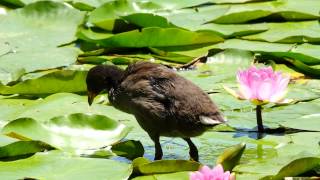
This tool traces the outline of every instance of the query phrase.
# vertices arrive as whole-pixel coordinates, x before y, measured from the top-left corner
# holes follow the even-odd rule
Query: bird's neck
[[[107,87],[107,91],[110,91],[110,89],[116,89],[121,83],[123,79],[124,75],[124,70],[120,69],[117,69],[117,70],[113,72],[112,76],[110,78],[108,83],[107,81],[108,86]]]

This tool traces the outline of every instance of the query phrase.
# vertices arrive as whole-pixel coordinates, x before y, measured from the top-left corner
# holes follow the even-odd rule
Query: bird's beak
[[[92,105],[94,98],[98,95],[96,93],[88,91],[88,103],[91,107],[91,103]]]

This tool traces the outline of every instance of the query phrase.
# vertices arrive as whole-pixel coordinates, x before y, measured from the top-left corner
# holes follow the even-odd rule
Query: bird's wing
[[[196,121],[203,124],[208,125],[218,124],[218,121],[223,122],[223,118],[217,107],[210,99],[208,95],[190,81],[178,75],[172,70],[164,66],[145,62],[134,64],[128,67],[126,79],[121,83],[122,89],[126,89],[127,96],[131,101],[132,109],[141,114],[146,113],[151,113],[152,116],[167,117],[184,121]]]
[[[176,75],[172,70],[160,65],[155,64],[146,62],[140,62],[129,66],[125,73],[125,78],[122,82],[120,86],[128,101],[127,105],[131,105],[131,109],[138,113],[137,111],[146,112],[157,113],[161,113],[163,114],[171,103],[169,94],[171,90],[174,86],[173,81]]]

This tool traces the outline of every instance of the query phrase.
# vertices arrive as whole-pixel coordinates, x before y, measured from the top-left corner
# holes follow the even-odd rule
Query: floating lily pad
[[[40,123],[30,118],[23,118],[15,120],[9,123],[3,128],[2,132],[8,136],[23,140],[36,140],[44,142],[54,147],[67,151],[76,152],[78,148],[81,150],[90,149],[96,149],[113,144],[113,143],[117,142],[127,135],[129,129],[122,124],[104,116],[98,115],[72,114],[70,115],[53,118],[46,123]],[[81,141],[78,141],[80,137]]]
[[[233,170],[236,172],[241,174],[236,177],[241,180],[248,178],[248,175],[257,179],[268,179],[273,178],[279,180],[285,177],[290,177],[299,175],[312,169],[318,166],[320,159],[316,156],[308,155],[301,153],[303,154],[291,155],[285,156],[267,159],[261,162],[239,165]]]
[[[0,94],[10,94],[31,95],[40,95],[56,93],[63,92],[70,92],[77,93],[86,91],[86,87],[85,80],[87,73],[87,71],[83,71],[61,70],[53,70],[55,71],[50,71],[42,76],[35,78],[28,79],[12,86],[8,86],[0,85]]]
[[[137,167],[138,171],[142,174],[152,174],[169,173],[183,171],[194,171],[198,170],[201,165],[197,162],[190,161],[184,160],[161,160],[153,162],[150,163],[142,164]]]
[[[292,1],[280,0],[278,1],[265,2],[257,3],[241,4],[230,6],[227,12],[220,17],[216,18],[217,19],[211,20],[217,23],[240,23],[247,22],[251,20],[255,20],[260,18],[264,18],[273,15],[275,18],[289,20],[301,20],[316,19],[320,17],[318,13],[320,5],[319,1],[307,0],[300,0]]]
[[[75,49],[57,48],[58,46],[72,42],[76,39],[75,35],[78,25],[82,22],[84,13],[59,3],[47,1],[43,1],[28,5],[23,8],[10,11],[7,15],[0,19],[0,33],[4,35],[0,39],[1,49],[4,45],[6,49],[10,50],[0,56],[0,82],[7,84],[18,79],[25,73],[70,65],[75,62],[78,53]]]
[[[222,165],[224,170],[227,171],[231,171],[239,162],[242,155],[244,151],[246,146],[244,142],[233,147],[231,147],[225,150],[218,158],[216,164],[220,164]]]
[[[113,145],[111,149],[113,153],[114,153],[119,156],[125,157],[132,160],[138,157],[142,157],[144,154],[144,150],[143,146],[140,141],[128,140],[129,141],[124,141]]]
[[[244,39],[258,41],[276,42],[283,43],[315,43],[320,42],[320,25],[318,21],[305,21],[303,22],[296,22],[276,23],[272,23],[268,24],[269,29],[267,31],[253,35],[242,37]]]
[[[191,172],[178,172],[174,173],[160,174],[156,174],[144,176],[139,176],[135,178],[132,179],[134,180],[148,180],[152,179],[159,180],[169,180],[184,179],[188,179],[190,175]]]
[[[126,179],[130,176],[132,169],[131,165],[124,163],[118,162],[113,160],[92,158],[87,158],[75,157],[56,151],[58,152],[44,153],[39,153],[31,157],[26,159],[9,162],[0,162],[0,176],[4,179],[21,179],[25,178],[40,179],[50,179],[54,180],[69,179],[73,179],[84,180],[93,178],[98,179],[113,179],[117,180]],[[50,171],[49,173],[48,168]]]
[[[320,63],[320,55],[319,51],[320,47],[316,45],[308,44],[297,45],[293,44],[268,43],[266,42],[251,41],[235,39],[232,39],[220,44],[215,45],[210,49],[234,49],[245,50],[260,53],[266,55],[271,55],[275,57],[282,58],[286,57],[298,60],[308,65],[315,65]]]
[[[53,150],[54,148],[42,142],[38,141],[17,141],[10,144],[3,146],[0,147],[0,161],[3,160],[7,161],[10,160],[15,160],[20,158],[24,158],[32,155],[35,153],[49,150]]]
[[[86,30],[82,29],[77,35],[82,39],[97,43],[105,47],[111,47],[115,48],[124,47],[138,48],[145,47],[156,47],[166,48],[172,50],[182,48],[191,49],[212,44],[223,41],[223,39],[216,34],[211,32],[194,32],[181,29],[177,28],[163,28],[152,27],[148,28],[145,28],[140,31],[139,30],[135,30],[114,35],[106,33],[96,33],[90,30]]]

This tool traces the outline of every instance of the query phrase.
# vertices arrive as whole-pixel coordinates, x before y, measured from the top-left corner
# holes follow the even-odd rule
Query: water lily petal
[[[224,172],[222,165],[218,164],[220,165],[218,165],[212,169],[212,171],[214,175],[219,177],[223,176]]]
[[[270,100],[273,92],[274,90],[272,82],[269,80],[267,81],[261,82],[258,88],[257,95],[257,99],[262,100]]]
[[[238,92],[237,92],[230,88],[226,86],[223,86],[224,89],[230,94],[235,97],[239,99],[247,99],[245,98],[244,98],[242,94]]]
[[[237,72],[237,80],[239,84],[239,92],[231,92],[230,89],[225,89],[231,94],[238,98],[243,99],[247,99],[256,104],[264,104],[268,102],[272,102],[277,103],[282,101],[285,95],[288,84],[290,80],[290,77],[281,73],[282,72],[277,72],[273,71],[272,67],[268,67],[258,68],[252,65],[249,69],[240,71]]]
[[[230,180],[236,180],[236,177],[234,173],[233,172],[230,176]]]
[[[189,176],[190,180],[203,180],[204,178],[202,174],[203,173],[201,173],[197,171],[195,172],[191,172],[190,174],[190,178]]]
[[[254,92],[252,92],[252,88],[251,90],[248,86],[244,85],[241,85],[240,83],[239,87],[239,91],[238,93],[241,98],[242,96],[242,99],[250,99],[255,97]]]
[[[230,178],[230,173],[231,172],[227,171],[223,174],[223,180],[229,180]]]
[[[228,171],[224,172],[222,165],[218,164],[220,165],[218,165],[212,169],[211,169],[207,166],[205,166],[201,167],[199,171],[194,172],[190,173],[189,179],[192,180],[235,180],[235,179],[234,175],[230,175],[230,172]]]

